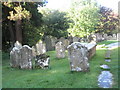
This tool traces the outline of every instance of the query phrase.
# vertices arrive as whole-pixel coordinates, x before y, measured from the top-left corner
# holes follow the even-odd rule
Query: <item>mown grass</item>
[[[112,61],[108,63],[105,62],[104,59],[105,53],[105,49],[97,49],[96,54],[89,62],[90,64],[90,72],[84,73],[86,72],[73,72],[75,73],[70,72],[70,68],[69,63],[67,56],[63,59],[57,59],[55,55],[55,51],[50,51],[46,53],[49,55],[50,55],[51,62],[50,63],[51,68],[46,70],[39,69],[27,70],[21,70],[13,68],[12,69],[9,65],[9,54],[3,53],[3,65],[2,63],[3,69],[3,73],[2,71],[3,79],[2,77],[3,83],[3,88],[98,88],[97,81],[98,78],[97,78],[101,71],[100,66],[102,64],[109,64],[111,68],[110,72],[111,71],[113,73],[114,77],[114,83],[113,87],[117,87],[116,88],[118,87],[117,81],[118,83],[118,73],[117,75],[118,70],[118,66],[117,61],[118,63],[118,58],[117,54],[112,54]],[[111,53],[117,53],[117,49],[116,49]]]
[[[116,40],[104,40],[106,41],[98,42],[97,45],[102,45],[103,44],[107,45],[112,43],[119,42]]]

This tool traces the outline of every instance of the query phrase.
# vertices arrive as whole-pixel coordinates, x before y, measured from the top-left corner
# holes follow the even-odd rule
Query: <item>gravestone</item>
[[[110,35],[108,37],[107,35],[107,40],[112,40],[113,37]]]
[[[89,71],[89,65],[87,55],[88,57],[88,51],[86,47],[80,43],[79,42],[75,42],[73,43],[67,47],[68,49],[68,58],[70,61],[70,65],[71,71],[81,71],[85,72]]]
[[[44,41],[46,46],[46,51],[50,51],[54,50],[54,48],[52,44],[52,39],[51,41],[52,36],[46,36]]]
[[[55,45],[57,41],[58,41],[56,37],[51,37],[52,46],[55,48]]]
[[[20,68],[23,69],[32,69],[32,57],[33,59],[32,51],[32,47],[31,49],[28,45],[24,45],[20,50],[20,52],[21,58],[19,62],[20,62]]]
[[[56,57],[59,58],[65,58],[65,48],[62,42],[57,42],[55,47],[56,53]]]
[[[37,43],[36,46],[36,51],[37,55],[44,54],[46,52],[46,48],[44,43],[41,41]]]
[[[21,46],[18,41],[15,45],[15,46],[10,53],[10,65],[11,67],[15,67],[23,69],[32,69],[32,59],[33,57],[32,52],[32,48],[31,48],[27,45],[25,45],[21,47]]]
[[[66,50],[67,48],[70,43],[71,42],[67,39],[65,39],[63,43],[65,48]]]
[[[39,54],[41,55],[37,55],[35,61],[35,67],[38,68],[43,68],[41,69],[49,68],[50,60],[49,56],[44,54]]]
[[[71,36],[68,37],[69,43],[70,44],[74,43],[73,42],[73,37]]]
[[[10,65],[11,67],[15,67],[18,68],[19,67],[20,59],[21,61],[21,56],[20,49],[16,47],[15,47],[11,50],[10,55]]]
[[[20,43],[18,42],[20,41],[15,41],[17,42],[13,45],[17,48],[20,49],[22,48],[22,44]]]
[[[120,33],[117,33],[117,40],[120,41]]]
[[[59,39],[59,43],[60,42],[64,43],[65,39],[66,38],[62,37]]]
[[[35,46],[32,46],[32,54],[34,58],[36,55],[37,55]]]
[[[73,37],[73,42],[78,42],[80,38],[78,37]]]
[[[104,34],[103,36],[104,40],[107,40],[107,34]]]
[[[112,40],[117,40],[117,38],[116,34],[113,34],[113,36]]]

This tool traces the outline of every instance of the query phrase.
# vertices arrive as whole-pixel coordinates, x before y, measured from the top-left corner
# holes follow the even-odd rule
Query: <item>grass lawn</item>
[[[104,44],[106,45],[117,42],[119,41],[115,40],[106,40],[108,41],[104,40],[106,41],[99,42],[96,44],[100,45]]]
[[[44,70],[40,69],[26,70],[21,70],[13,68],[12,69],[9,65],[9,54],[7,53],[3,53],[3,59],[2,63],[3,69],[2,75],[4,76],[2,77],[3,83],[3,88],[98,88],[97,81],[98,78],[97,78],[101,71],[100,67],[99,66],[106,63],[104,60],[105,53],[105,49],[97,49],[96,54],[89,62],[90,64],[90,72],[84,73],[86,72],[77,72],[71,73],[70,70],[69,62],[67,57],[63,59],[57,59],[55,55],[55,51],[50,51],[46,53],[49,55],[50,55],[51,62],[50,63],[51,69]],[[116,88],[118,87],[118,53],[118,49],[116,49],[112,51],[112,61],[108,63],[107,63],[111,68],[111,70],[110,70],[113,74],[114,79],[114,83],[113,87]],[[67,53],[65,54],[67,55]]]

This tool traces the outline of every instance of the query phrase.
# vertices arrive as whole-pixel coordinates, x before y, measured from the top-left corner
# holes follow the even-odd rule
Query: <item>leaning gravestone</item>
[[[87,55],[88,57],[88,51],[86,47],[78,42],[75,42],[73,43],[67,47],[68,49],[68,55],[70,62],[71,71],[81,71],[85,72],[89,71],[89,65]]]
[[[39,54],[41,55],[37,55],[35,61],[35,67],[38,68],[43,68],[41,69],[49,68],[50,60],[49,56],[45,54]]]
[[[10,63],[11,67],[15,67],[23,69],[32,69],[32,60],[33,56],[32,53],[32,49],[27,45],[21,46],[21,45],[18,41],[17,43],[16,41],[15,46],[10,53]]]
[[[56,51],[56,57],[59,58],[65,58],[65,48],[62,42],[58,42],[55,47]]]

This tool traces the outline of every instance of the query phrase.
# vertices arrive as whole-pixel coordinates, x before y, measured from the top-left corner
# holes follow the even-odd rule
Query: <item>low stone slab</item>
[[[101,68],[105,70],[109,70],[111,68],[107,65],[104,64],[100,66]]]
[[[106,62],[111,62],[111,59],[105,59]]]
[[[90,61],[90,58],[94,56],[96,53],[96,43],[80,43],[83,45],[86,47],[87,47],[88,51],[88,56],[87,56]]]
[[[111,71],[102,71],[100,75],[98,77],[98,86],[102,88],[111,88],[113,83],[112,77],[113,75],[109,72]]]

